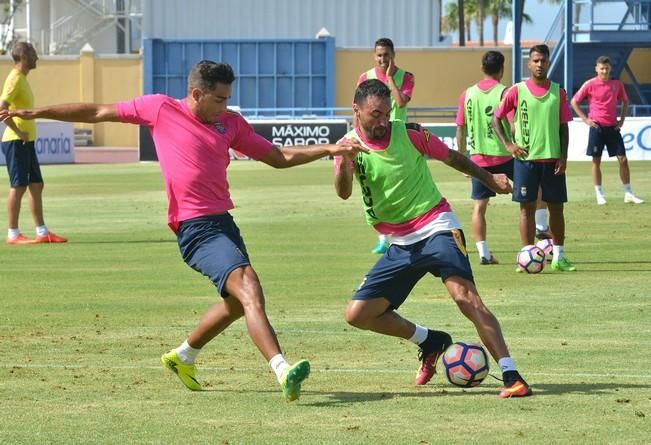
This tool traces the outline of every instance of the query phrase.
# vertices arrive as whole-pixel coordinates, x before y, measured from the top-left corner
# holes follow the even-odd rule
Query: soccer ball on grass
[[[535,245],[527,245],[518,252],[516,259],[516,263],[521,270],[531,274],[541,273],[544,268],[545,264],[545,252],[539,247]]]
[[[553,252],[553,243],[551,239],[542,239],[544,240],[539,240],[536,244],[536,246],[540,248],[545,254],[548,263],[552,260]]]
[[[489,370],[488,357],[486,352],[482,346],[478,344],[468,344],[461,342],[456,342],[449,347],[442,357],[442,362],[444,366],[446,376],[449,382],[456,386],[465,387],[473,387],[479,385],[485,378],[488,374]]]

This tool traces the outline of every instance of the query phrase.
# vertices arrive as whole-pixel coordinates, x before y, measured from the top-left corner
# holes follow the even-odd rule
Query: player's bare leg
[[[19,186],[17,187],[11,187],[9,190],[7,202],[8,224],[9,228],[18,228],[20,211],[21,207],[22,198],[28,188],[25,186]]]
[[[369,300],[352,300],[348,305],[345,315],[346,322],[359,329],[368,330],[385,335],[407,339],[413,335],[415,328],[415,324],[404,318],[393,310],[390,310],[390,302],[384,298],[376,298]]]
[[[597,156],[592,157],[591,171],[596,195],[597,205],[603,205],[607,203],[603,190],[602,185],[601,161],[601,157]]]
[[[520,203],[520,212],[519,229],[522,246],[535,244],[535,221],[536,201],[531,202]],[[555,229],[551,226],[552,231]]]
[[[624,189],[625,194],[624,197],[624,203],[641,204],[645,201],[635,196],[632,190],[630,182],[630,170],[627,158],[624,154],[624,156],[617,156],[619,163],[619,170],[620,178],[622,182]]]
[[[509,354],[498,320],[483,303],[474,284],[467,279],[457,276],[451,276],[444,282],[451,296],[461,311],[474,325],[482,342],[486,347],[493,358],[499,365],[503,375],[504,387],[500,393],[500,398],[520,397],[532,395],[530,387],[521,376]]]
[[[29,200],[30,208],[35,226],[41,226],[45,225],[43,211],[42,195],[44,187],[44,185],[41,181],[41,183],[31,183],[29,186]]]
[[[445,281],[445,285],[449,293],[461,311],[475,326],[481,340],[495,360],[498,361],[503,357],[507,357],[509,353],[498,321],[488,308],[484,304],[481,299],[474,284],[470,281],[458,276],[452,276]]]
[[[552,270],[567,272],[572,272],[576,271],[576,267],[566,258],[564,248],[565,232],[564,203],[548,203],[548,205],[550,216],[550,224],[553,236],[553,259],[551,264]]]
[[[480,200],[474,200],[474,203],[472,215],[472,229],[474,238],[476,243],[480,258],[480,264],[485,265],[494,264],[498,264],[498,260],[493,256],[486,241],[487,233],[486,213],[489,203],[489,199],[482,199]]]
[[[382,297],[368,300],[352,300],[346,309],[345,319],[349,324],[360,329],[368,330],[385,335],[406,339],[419,346],[419,357],[420,365],[414,382],[418,385],[424,385],[432,378],[436,371],[436,363],[439,357],[452,342],[450,335],[442,331],[431,330],[415,324],[399,315],[396,311],[391,308],[391,303],[386,299]]]

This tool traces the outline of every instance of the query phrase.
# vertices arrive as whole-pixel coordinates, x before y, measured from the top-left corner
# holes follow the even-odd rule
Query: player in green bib
[[[498,51],[488,51],[483,55],[481,69],[484,74],[484,78],[464,91],[460,96],[456,122],[457,126],[456,139],[460,153],[465,154],[469,152],[471,160],[478,165],[492,173],[505,173],[509,179],[513,179],[513,158],[511,154],[499,140],[492,129],[491,122],[494,113],[498,106],[507,87],[500,83],[504,72],[504,56]],[[498,264],[498,260],[492,253],[488,245],[486,215],[490,199],[497,195],[477,179],[472,178],[472,186],[471,199],[473,199],[472,228],[481,265]],[[510,134],[510,129],[506,126],[505,131]]]
[[[461,172],[479,179],[496,193],[507,194],[512,190],[505,174],[492,174],[456,151],[450,149],[438,138],[416,124],[407,124],[399,120],[390,120],[391,108],[389,87],[376,79],[363,81],[356,89],[353,110],[359,124],[344,137],[344,142],[356,142],[369,151],[363,155],[347,155],[336,157],[335,186],[338,196],[345,200],[351,197],[354,177],[360,185],[363,208],[367,223],[380,233],[392,236],[392,243],[366,276],[347,307],[345,318],[348,323],[358,328],[408,340],[419,346],[419,366],[414,384],[424,385],[433,377],[438,358],[453,341],[447,332],[427,329],[404,318],[397,312],[415,285],[428,273],[440,278],[460,310],[474,325],[482,342],[503,371],[504,385],[500,398],[530,396],[531,390],[519,373],[505,343],[498,320],[483,303],[476,288],[465,245],[465,240],[460,224],[449,203],[440,193],[428,165],[427,158],[434,158]]]
[[[391,119],[407,122],[407,106],[411,99],[415,83],[415,78],[413,74],[397,66],[395,62],[395,52],[394,45],[391,39],[387,38],[380,38],[375,42],[374,51],[374,55],[376,66],[361,74],[357,82],[357,86],[368,79],[377,79],[383,82],[391,90]],[[378,242],[372,251],[373,253],[380,254],[384,253],[388,247],[390,242],[388,236],[380,234],[378,238]],[[353,127],[356,127],[356,121],[353,115]]]
[[[566,92],[556,83],[550,81],[547,77],[549,66],[549,48],[545,45],[536,45],[530,49],[528,67],[532,76],[525,82],[520,82],[509,90],[495,113],[493,120],[493,128],[502,142],[514,156],[513,201],[520,202],[520,236],[523,246],[534,244],[536,228],[535,220],[536,204],[539,189],[548,207],[553,244],[553,259],[551,265],[552,269],[565,272],[576,271],[575,267],[565,256],[564,248],[565,234],[564,203],[568,201],[565,171],[567,163],[568,135],[568,122],[573,119],[570,111]],[[513,139],[503,131],[507,113],[515,112],[513,121],[515,130],[515,134]]]

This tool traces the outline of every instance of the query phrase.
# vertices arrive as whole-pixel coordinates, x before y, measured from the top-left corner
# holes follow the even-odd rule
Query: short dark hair
[[[596,64],[605,64],[612,65],[608,56],[599,56],[596,61]]]
[[[530,57],[533,52],[537,52],[544,55],[549,59],[550,55],[550,51],[548,46],[544,44],[541,44],[530,47],[529,54]]]
[[[499,73],[503,69],[505,60],[504,56],[501,52],[493,51],[488,51],[483,55],[482,60],[482,71],[489,75],[494,75]]]
[[[202,60],[193,67],[188,77],[188,89],[197,88],[204,92],[209,91],[215,88],[215,85],[219,83],[229,85],[236,79],[232,68],[229,64],[223,63],[219,63],[208,60]]]
[[[374,48],[379,46],[388,48],[393,52],[395,53],[394,46],[394,45],[391,39],[384,37],[377,40],[376,40]]]
[[[23,41],[20,41],[15,44],[12,50],[11,55],[14,62],[17,63],[19,62],[21,57],[28,53],[30,51],[36,51],[31,43]]]
[[[358,105],[363,105],[369,97],[374,97],[385,98],[390,102],[391,94],[390,89],[381,81],[377,79],[369,79],[359,84],[355,92],[354,99],[354,103]]]

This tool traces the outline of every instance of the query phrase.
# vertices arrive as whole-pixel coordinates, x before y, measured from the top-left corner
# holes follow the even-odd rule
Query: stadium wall
[[[415,75],[415,84],[414,95],[409,104],[410,107],[445,107],[456,106],[461,90],[476,82],[481,76],[481,57],[488,48],[421,49],[417,50],[396,48],[396,61],[397,65]],[[372,49],[364,50],[356,50],[338,49],[336,74],[337,82],[337,91],[336,103],[338,107],[350,106],[358,77],[362,72],[366,71],[374,65],[374,53]],[[510,48],[498,49],[505,55],[505,67],[511,67],[511,53]],[[505,73],[503,81],[508,85],[511,81],[511,75],[510,70]]]
[[[88,102],[112,103],[140,95],[143,91],[143,64],[141,55],[98,56],[92,52],[85,52],[77,56],[43,56],[38,63],[38,68],[30,73],[28,78],[33,89],[37,106],[83,101]],[[456,106],[460,91],[480,78],[480,59],[483,52],[491,48],[422,49],[418,50],[397,48],[397,61],[399,65],[413,72],[416,76],[416,87],[411,107],[445,107]],[[336,68],[335,107],[350,107],[358,75],[373,65],[373,50],[355,50],[338,48],[336,52]],[[76,128],[93,128],[93,145],[134,147],[138,145],[138,128],[134,126],[127,127],[118,123],[102,123],[93,125],[76,124]],[[628,64],[633,68],[639,82],[643,84],[651,84],[651,49],[635,49]],[[0,77],[4,79],[14,63],[9,56],[2,56],[0,60]],[[510,68],[511,51],[505,47],[502,51]],[[510,69],[506,70],[504,82],[510,83]],[[593,73],[586,73],[587,79]]]

